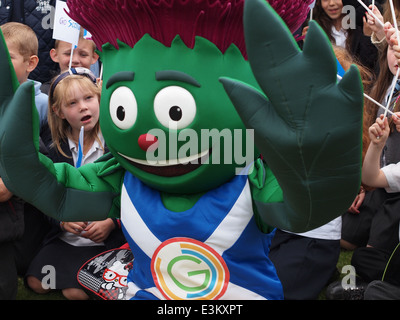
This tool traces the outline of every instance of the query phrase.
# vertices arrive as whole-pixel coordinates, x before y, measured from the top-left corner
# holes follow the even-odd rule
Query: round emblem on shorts
[[[186,299],[218,299],[225,293],[229,280],[229,271],[223,258],[213,249],[207,245],[194,239],[186,238],[173,238],[164,242],[158,247],[153,256],[151,263],[153,278],[157,287],[166,298],[175,300]]]

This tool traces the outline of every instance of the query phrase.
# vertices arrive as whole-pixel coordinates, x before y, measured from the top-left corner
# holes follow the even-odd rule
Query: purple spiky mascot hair
[[[103,44],[109,43],[118,48],[117,39],[132,47],[147,33],[153,38],[167,46],[169,46],[176,35],[180,36],[184,43],[191,49],[194,45],[196,36],[204,37],[213,43],[223,52],[232,44],[236,45],[245,57],[247,58],[243,34],[243,20],[242,22],[244,0],[68,0],[69,14],[72,18],[91,33],[94,41],[100,50]],[[286,23],[292,32],[296,31],[305,20],[309,11],[309,6],[314,0],[268,0],[270,4]]]

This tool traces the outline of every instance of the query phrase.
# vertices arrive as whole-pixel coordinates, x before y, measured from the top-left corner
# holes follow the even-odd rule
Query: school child
[[[93,162],[105,153],[105,144],[99,126],[99,112],[100,90],[96,83],[96,78],[87,68],[72,68],[55,79],[50,88],[48,114],[53,143],[49,151],[49,157],[55,162],[68,162],[76,166],[82,165]],[[117,220],[108,218],[102,221],[88,222],[84,221],[78,222],[57,222],[41,250],[32,262],[27,273],[26,281],[29,287],[38,293],[45,293],[52,289],[60,289],[67,299],[76,300],[89,299],[77,281],[77,273],[79,269],[86,261],[109,248],[116,247],[122,244],[123,236]],[[54,266],[55,276],[54,286],[43,285],[42,281],[46,275],[42,273],[42,268],[47,265]],[[83,139],[79,137],[83,127]],[[78,147],[81,142],[82,148]]]
[[[98,54],[96,52],[96,47],[93,41],[88,39],[84,39],[84,31],[85,30],[81,29],[78,43],[77,47],[72,50],[72,45],[70,43],[56,39],[54,47],[50,51],[50,56],[52,60],[58,64],[60,69],[60,74],[68,71],[71,61],[71,68],[83,67],[89,69],[98,62],[99,58]],[[51,81],[43,84],[41,90],[44,92],[48,93]],[[72,60],[71,57],[71,51],[72,53]]]
[[[80,67],[84,67],[90,69],[90,66],[98,60],[99,56],[95,51],[96,47],[93,41],[85,39],[83,35],[83,29],[81,29],[80,36],[77,47],[73,49],[73,53],[71,67],[73,68]],[[50,55],[53,61],[59,64],[61,72],[62,73],[68,70],[70,62],[72,47],[70,43],[64,41],[56,40],[54,48],[50,50]]]
[[[30,27],[21,23],[15,22],[10,22],[1,26],[4,38],[9,51],[10,55],[19,84],[21,84],[27,81],[31,72],[37,67],[39,61],[38,54],[38,41],[36,35]],[[37,109],[39,113],[40,124],[41,126],[47,122],[47,107],[48,97],[40,91],[41,82],[35,81],[35,101]]]
[[[361,27],[356,24],[356,17],[347,16],[346,11],[342,12],[344,6],[342,0],[316,0],[315,6],[313,10],[313,19],[318,22],[333,44],[346,48],[356,59],[358,63],[363,65],[372,71],[377,73],[376,64],[377,56],[378,52],[376,47],[372,44],[369,36],[365,36]],[[303,31],[303,35],[306,33],[308,26]]]
[[[342,246],[353,251],[356,247],[362,247],[367,245],[369,234],[370,225],[373,213],[363,207],[360,207],[360,214],[356,214],[346,213],[343,217]],[[385,41],[385,47],[383,53],[380,58],[379,64],[380,72],[370,92],[370,96],[375,100],[386,106],[390,95],[393,79],[397,71],[397,60],[394,54],[394,48]],[[397,163],[400,159],[400,150],[396,147],[400,140],[400,134],[395,130],[391,130],[389,137],[383,149],[381,156],[381,167],[391,163]],[[380,108],[374,103],[367,99],[365,106],[365,121],[369,127],[376,121],[374,120],[386,111]],[[399,110],[399,91],[395,88],[388,111],[395,112]],[[371,195],[367,191],[367,203]],[[392,117],[388,113],[389,120]]]

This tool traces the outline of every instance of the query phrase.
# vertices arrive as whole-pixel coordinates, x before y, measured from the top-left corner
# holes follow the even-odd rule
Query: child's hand
[[[393,116],[392,114],[392,119],[396,127],[396,129],[399,133],[400,131],[400,112],[396,112]]]
[[[63,222],[62,221],[61,226],[63,230],[78,235],[87,227],[87,222]]]
[[[87,238],[95,242],[101,242],[107,239],[112,230],[115,228],[114,221],[113,223],[112,219],[108,218],[108,219],[101,221],[95,221],[89,224],[81,235],[82,237]]]
[[[359,209],[365,198],[365,192],[364,190],[358,194],[354,200],[352,204],[348,210],[350,212],[356,214],[360,213]]]
[[[396,29],[389,23],[391,22],[386,22],[384,26],[384,33],[385,31],[386,41],[387,41],[389,45],[394,46],[392,45],[397,45],[398,43],[396,35]]]
[[[376,119],[376,121],[369,129],[369,136],[371,140],[371,143],[379,147],[383,147],[384,146],[389,135],[390,129],[388,123],[387,117],[384,117],[382,114],[380,117]]]
[[[400,39],[397,39],[397,33],[395,28],[388,22],[386,22],[384,28],[385,34],[386,36],[386,40],[393,51],[396,58],[397,60],[398,58],[398,63],[396,64],[400,65]],[[399,33],[400,35],[400,30]]]
[[[371,35],[373,31],[379,40],[384,39],[385,35],[384,29],[380,23],[376,22],[376,20],[367,10],[365,17],[363,17],[364,27],[364,34],[367,35]],[[375,6],[370,5],[370,7],[369,7],[377,18],[383,23],[384,23],[383,17],[380,12],[378,8]]]

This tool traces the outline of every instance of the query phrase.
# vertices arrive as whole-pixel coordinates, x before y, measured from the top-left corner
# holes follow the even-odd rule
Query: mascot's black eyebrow
[[[112,85],[117,82],[126,81],[133,81],[135,73],[131,71],[122,71],[114,74],[109,78],[106,84],[106,89],[107,89]]]
[[[155,76],[157,81],[168,80],[172,80],[184,82],[192,85],[197,87],[201,87],[200,83],[195,79],[191,76],[183,72],[175,70],[163,70],[161,71],[157,71]]]

